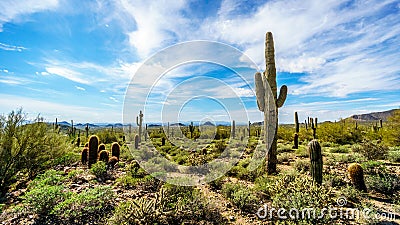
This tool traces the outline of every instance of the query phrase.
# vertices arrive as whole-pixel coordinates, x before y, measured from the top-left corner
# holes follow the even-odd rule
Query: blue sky
[[[122,122],[125,95],[129,82],[146,84],[147,80],[135,80],[134,74],[150,56],[167,47],[177,43],[198,40],[216,41],[234,46],[251,58],[260,70],[264,70],[264,41],[266,30],[274,34],[278,85],[288,84],[289,93],[285,104],[279,111],[280,122],[292,122],[294,111],[298,111],[301,121],[308,116],[317,117],[321,120],[335,120],[355,114],[400,108],[400,2],[395,0],[346,1],[342,0],[321,0],[239,1],[230,0],[218,1],[84,1],[35,0],[21,1],[2,0],[0,6],[0,113],[7,113],[21,106],[33,118],[39,113],[48,121],[53,121],[55,117],[68,121],[72,119],[78,122]],[[250,121],[261,121],[262,115],[257,108],[254,94],[249,86],[241,80],[228,68],[210,63],[196,63],[173,69],[155,84],[150,100],[160,101],[153,105],[147,105],[147,121],[157,120],[164,105],[173,105],[175,99],[170,99],[164,104],[166,93],[174,93],[181,98],[179,104],[183,113],[177,119],[166,106],[162,113],[164,119],[184,121],[209,119],[216,120],[242,117],[235,107],[229,112],[219,103],[244,106]],[[255,68],[241,68],[240,72],[249,73]],[[215,95],[210,96],[210,90],[214,90]],[[191,101],[189,93],[195,93]],[[235,97],[227,94],[231,90]],[[179,86],[183,82],[187,87]],[[223,89],[228,85],[231,89]]]

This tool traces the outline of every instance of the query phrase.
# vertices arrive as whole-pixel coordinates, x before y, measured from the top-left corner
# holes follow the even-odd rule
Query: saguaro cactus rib
[[[269,115],[270,115],[267,109],[270,108],[265,104],[268,104],[269,100],[268,92],[265,90],[271,89],[272,93],[275,103],[275,112],[276,118],[274,122],[278,127],[278,108],[282,107],[286,99],[287,93],[287,86],[283,85],[280,89],[279,96],[277,92],[276,71],[275,65],[274,46],[273,38],[271,32],[267,32],[266,36],[265,47],[265,58],[266,68],[262,76],[258,71],[255,75],[255,83],[257,102],[258,107],[260,111],[264,112],[264,134],[265,142],[266,144],[268,139]],[[277,128],[275,131],[273,142],[267,154],[267,171],[269,174],[276,173],[276,168],[277,160],[276,156],[277,152]]]

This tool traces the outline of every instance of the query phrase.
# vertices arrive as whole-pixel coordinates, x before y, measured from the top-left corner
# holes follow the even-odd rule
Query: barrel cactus
[[[107,164],[108,167],[113,169],[118,162],[119,161],[117,157],[113,156],[109,159],[109,160]]]
[[[120,145],[116,142],[115,141],[112,145],[111,149],[112,155],[113,156],[117,157],[119,160],[120,156]]]
[[[273,37],[271,32],[267,32],[266,36],[265,49],[265,55],[266,69],[263,74],[257,72],[255,75],[255,83],[257,102],[258,107],[260,111],[264,112],[264,142],[268,145],[267,141],[268,137],[268,128],[269,124],[268,123],[270,114],[268,104],[269,100],[268,89],[270,86],[275,102],[275,115],[276,115],[274,123],[278,128],[278,108],[282,107],[286,99],[287,93],[287,86],[283,85],[280,89],[279,96],[277,92],[276,71],[275,65],[274,46]],[[267,154],[267,170],[268,174],[276,173],[277,155],[277,129],[275,129],[274,138],[271,146]]]
[[[323,162],[322,158],[321,147],[318,141],[317,140],[313,140],[308,144],[308,148],[311,164],[310,168],[311,172],[311,175],[314,181],[318,184],[322,184],[322,176]]]
[[[102,152],[101,151],[106,149],[106,148],[105,144],[100,144],[98,147],[98,153]]]
[[[109,159],[109,155],[108,151],[104,150],[102,150],[101,152],[100,150],[99,157],[99,161],[104,161],[102,162],[108,163]]]
[[[81,163],[84,165],[86,165],[88,161],[88,155],[89,149],[88,147],[84,147],[81,153]]]
[[[349,177],[353,186],[358,190],[366,192],[367,190],[366,186],[364,181],[363,170],[360,164],[356,163],[352,163],[354,164],[350,164],[348,168]]]
[[[91,165],[95,164],[97,162],[98,150],[99,140],[97,136],[95,135],[91,135],[89,139],[89,145],[88,143],[89,148],[88,161],[88,167],[91,168]]]

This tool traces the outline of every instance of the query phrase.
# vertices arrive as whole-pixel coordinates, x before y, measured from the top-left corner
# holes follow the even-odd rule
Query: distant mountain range
[[[357,115],[352,115],[350,118],[361,121],[376,121],[382,119],[382,121],[387,121],[389,117],[393,115],[395,111],[400,110],[400,109],[394,109],[390,110],[381,112],[375,112],[363,114]]]

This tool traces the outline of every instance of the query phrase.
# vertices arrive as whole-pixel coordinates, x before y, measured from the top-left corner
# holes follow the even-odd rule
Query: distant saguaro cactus
[[[141,142],[142,128],[143,118],[143,114],[141,110],[140,111],[140,112],[138,116],[136,117],[136,121],[137,125],[139,128],[139,142]]]
[[[297,149],[298,149],[299,139],[298,141],[299,135],[298,137],[299,129],[299,125],[298,114],[299,113],[295,112],[295,127],[294,142],[294,147],[292,148]]]
[[[162,137],[162,144],[160,145],[164,146],[165,144],[166,138],[164,137]]]
[[[113,156],[117,157],[119,160],[120,156],[120,144],[119,146],[118,142],[114,142],[112,145],[111,149],[112,155]]]
[[[195,128],[193,124],[193,122],[191,122],[191,124],[189,126],[189,130],[191,135],[190,138],[193,139],[194,132]]]
[[[231,137],[234,139],[236,135],[236,131],[235,120],[233,120],[232,123],[231,133]]]
[[[274,46],[273,37],[271,32],[267,32],[266,36],[265,51],[265,55],[266,69],[263,74],[257,72],[255,75],[255,83],[257,102],[258,107],[260,111],[264,112],[264,135],[265,143],[268,145],[267,141],[268,137],[268,128],[269,114],[268,105],[267,105],[269,101],[268,96],[268,87],[270,87],[275,101],[275,108],[276,122],[275,120],[276,127],[273,142],[267,154],[267,170],[268,174],[276,173],[277,155],[277,138],[278,116],[278,108],[282,107],[286,99],[287,93],[287,86],[283,85],[280,89],[279,97],[277,92],[276,71],[275,65]]]
[[[97,162],[98,150],[99,140],[97,136],[95,135],[91,135],[89,139],[89,146],[88,163],[88,167],[91,168],[91,165],[96,163]]]
[[[89,132],[89,128],[90,130],[88,123],[87,123],[85,128],[86,134],[86,138],[88,138]]]
[[[322,158],[321,147],[318,141],[317,140],[313,140],[308,144],[308,148],[311,164],[310,168],[311,172],[311,175],[314,181],[319,184],[322,184],[322,176],[323,162]]]
[[[134,141],[135,143],[134,142],[135,149],[138,149],[139,147],[139,135],[137,134],[136,133]]]
[[[349,177],[351,181],[351,182],[356,189],[366,192],[367,190],[364,180],[363,170],[360,164],[356,163],[353,163],[348,166]]]

